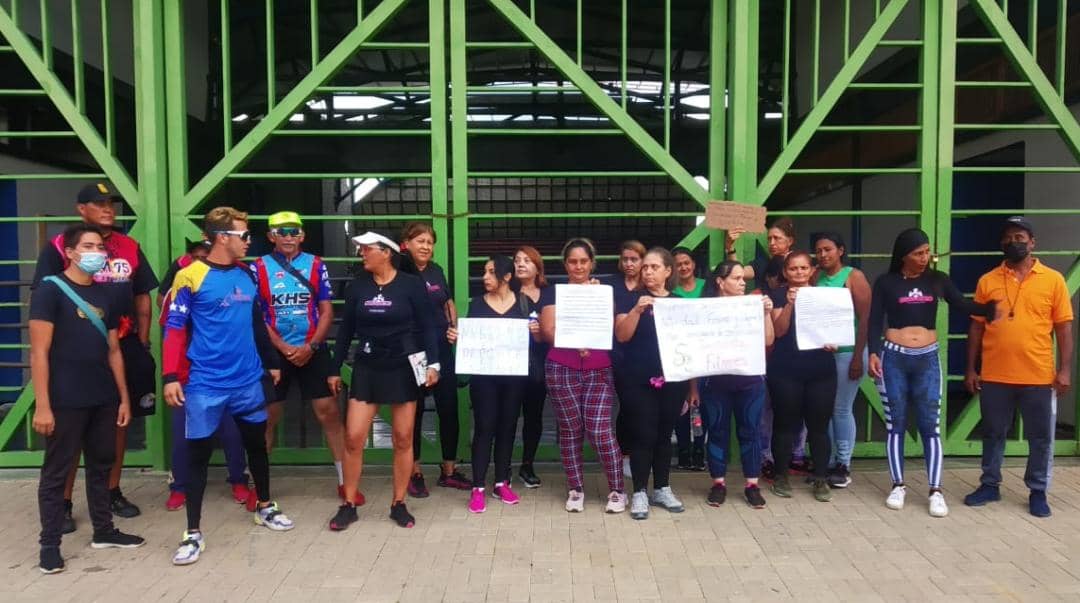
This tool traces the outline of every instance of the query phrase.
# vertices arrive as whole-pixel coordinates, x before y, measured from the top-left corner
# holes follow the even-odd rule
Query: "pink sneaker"
[[[472,513],[482,513],[486,511],[486,505],[483,488],[473,488],[468,506],[468,510]]]
[[[500,482],[496,484],[493,489],[493,497],[500,500],[506,504],[511,505],[515,505],[520,502],[520,498],[512,489],[509,484]]]

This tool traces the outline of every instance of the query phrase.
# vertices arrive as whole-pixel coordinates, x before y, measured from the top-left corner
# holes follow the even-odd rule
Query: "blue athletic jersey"
[[[329,301],[332,297],[328,272],[322,259],[314,255],[301,252],[290,262],[292,267],[303,276],[316,294],[312,295],[311,290],[285,269],[284,265],[287,261],[281,254],[273,253],[258,258],[252,265],[259,282],[259,290],[266,322],[287,344],[297,346],[310,342],[319,320],[318,304],[323,301]]]

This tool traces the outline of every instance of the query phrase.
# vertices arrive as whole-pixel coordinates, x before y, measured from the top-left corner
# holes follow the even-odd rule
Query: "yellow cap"
[[[268,225],[272,228],[285,225],[291,225],[293,224],[302,226],[302,221],[300,217],[296,212],[288,211],[282,211],[270,215],[268,219]]]

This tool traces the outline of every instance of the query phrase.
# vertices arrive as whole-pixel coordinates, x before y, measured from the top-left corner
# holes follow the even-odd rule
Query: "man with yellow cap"
[[[314,412],[323,427],[337,472],[339,497],[344,497],[344,485],[341,461],[344,449],[344,429],[337,402],[327,381],[335,373],[326,341],[333,323],[332,296],[327,268],[321,257],[301,251],[305,235],[301,218],[296,212],[284,211],[270,215],[268,238],[275,247],[272,252],[257,259],[252,266],[258,277],[259,291],[271,340],[281,356],[282,373],[272,403],[268,404],[269,415],[266,437],[268,451],[272,448],[275,427],[282,415],[284,403],[293,382],[297,383],[302,399],[311,400]],[[354,505],[363,505],[364,497],[358,492]]]

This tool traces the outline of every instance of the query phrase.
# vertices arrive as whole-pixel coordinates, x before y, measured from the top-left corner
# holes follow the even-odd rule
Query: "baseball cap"
[[[119,200],[122,198],[108,182],[98,182],[97,183],[89,184],[85,186],[79,191],[77,199],[78,204],[92,203],[109,200]]]
[[[1032,223],[1023,216],[1014,216],[1007,218],[1002,227],[1002,234],[1010,228],[1019,228],[1025,230],[1030,236],[1034,237],[1034,229]]]
[[[290,211],[282,211],[270,215],[268,219],[268,225],[272,228],[285,225],[298,225],[302,227],[303,223],[298,213]]]
[[[394,252],[399,252],[400,248],[398,244],[390,238],[375,232],[368,231],[360,235],[353,237],[352,240],[358,247],[374,245],[380,245]]]

